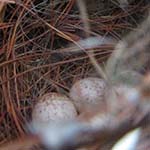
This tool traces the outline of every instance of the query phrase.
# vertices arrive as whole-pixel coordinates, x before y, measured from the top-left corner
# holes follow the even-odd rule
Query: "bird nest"
[[[84,27],[84,22],[81,18],[75,0],[65,1],[61,2],[57,1],[34,1],[28,0],[18,1],[8,0],[0,2],[0,29],[1,27],[0,35],[0,46],[1,44],[0,53],[0,145],[15,138],[16,138],[26,135],[26,125],[31,119],[32,108],[37,101],[38,97],[50,92],[55,92],[62,93],[67,95],[72,84],[79,79],[90,76],[97,76],[97,75],[87,53],[92,51],[92,53],[96,60],[99,64],[104,64],[109,57],[118,41],[131,30],[135,29],[141,20],[145,19],[145,14],[149,7],[149,2],[145,0],[134,1],[123,9],[115,3],[111,3],[109,7],[108,1],[104,2],[107,9],[104,8],[100,11],[95,10],[90,16],[88,21],[91,26],[89,37],[90,40],[95,40],[93,37],[98,37],[98,43],[89,46],[86,40],[86,31]],[[146,71],[142,69],[142,73]]]

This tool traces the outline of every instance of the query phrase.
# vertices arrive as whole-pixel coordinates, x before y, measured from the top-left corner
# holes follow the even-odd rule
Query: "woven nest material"
[[[1,20],[0,43],[1,47],[0,52],[0,144],[1,144],[14,138],[19,137],[24,135],[26,131],[26,125],[31,119],[31,115],[32,109],[37,100],[38,97],[48,92],[57,92],[67,94],[71,86],[77,80],[89,76],[97,76],[93,71],[93,67],[86,53],[70,53],[70,49],[69,45],[72,44],[72,40],[76,42],[77,41],[85,38],[83,24],[80,18],[79,13],[74,0],[69,1],[65,1],[62,3],[53,4],[48,1],[27,1],[23,0],[20,4],[16,4],[6,3],[4,9],[0,9],[0,13],[3,14],[3,18],[1,15]],[[111,8],[105,10],[106,14],[104,17],[104,10],[100,11],[96,17],[90,19],[91,27],[91,36],[95,36],[99,35],[104,36],[110,36],[117,41],[121,39],[121,35],[125,34],[134,28],[138,24],[136,20],[143,20],[140,18],[144,18],[144,13],[149,6],[146,1],[142,0],[133,2],[131,6],[124,11],[116,6],[111,4]],[[92,48],[94,51],[95,57],[99,63],[105,62],[114,48],[114,44],[107,44]]]

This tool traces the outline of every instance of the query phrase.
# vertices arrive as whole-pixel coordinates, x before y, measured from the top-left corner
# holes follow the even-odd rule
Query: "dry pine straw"
[[[37,97],[47,92],[54,91],[63,93],[67,93],[72,84],[77,80],[84,77],[89,76],[89,74],[93,68],[86,54],[76,55],[69,55],[66,53],[60,53],[61,50],[73,41],[75,41],[84,37],[82,23],[77,14],[73,13],[75,0],[73,0],[62,5],[60,4],[53,8],[53,6],[42,3],[37,4],[29,0],[27,1],[23,1],[23,5],[15,4],[7,4],[7,8],[3,10],[4,16],[1,28],[1,37],[0,45],[1,43],[0,56],[0,98],[0,144],[15,137],[23,136],[25,132],[24,124],[30,120],[32,108],[36,101]],[[132,30],[134,25],[136,26],[135,20],[138,19],[138,14],[142,14],[148,7],[143,0],[133,5],[125,11],[118,9],[116,5],[111,9],[106,10],[106,14],[110,16],[96,16],[90,19],[91,25],[91,36],[99,34],[106,35],[110,35],[117,40],[121,38],[120,34],[121,34],[123,27],[127,30]],[[100,63],[107,59],[113,49],[113,45],[107,45],[93,49],[96,51],[95,55],[99,63]],[[105,12],[98,12],[103,14]]]

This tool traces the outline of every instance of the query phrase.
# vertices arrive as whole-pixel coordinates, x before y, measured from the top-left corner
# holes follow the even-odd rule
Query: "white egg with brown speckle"
[[[77,115],[77,113],[76,109],[74,105],[69,99],[67,96],[56,93],[48,93],[41,97],[35,106],[32,113],[32,121],[35,122],[51,122],[62,121],[60,120],[66,121],[70,119],[74,119]]]
[[[70,97],[73,101],[77,108],[79,112],[83,112],[82,111],[83,108],[98,104],[102,101],[104,97],[104,93],[106,86],[106,82],[102,79],[94,77],[87,77],[89,78],[85,78],[78,81],[73,85],[70,91]]]

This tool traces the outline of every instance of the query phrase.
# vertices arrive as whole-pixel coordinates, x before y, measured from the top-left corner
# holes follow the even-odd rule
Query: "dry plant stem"
[[[80,14],[84,24],[85,31],[88,31],[85,33],[87,38],[91,35],[89,35],[90,31],[90,26],[88,22],[88,17],[87,13],[88,15],[85,4],[83,0],[77,0],[77,2],[80,12]],[[107,81],[107,79],[106,75],[103,70],[100,66],[96,60],[93,55],[93,51],[89,52],[86,52],[89,57],[91,62],[95,68],[98,73],[99,73],[101,77]]]
[[[140,25],[136,32],[131,32],[130,34],[117,44],[116,48],[114,52],[110,58],[107,63],[106,70],[107,68],[107,73],[109,76],[113,76],[114,75],[118,72],[122,71],[125,69],[135,70],[141,68],[150,56],[149,48],[150,40],[150,14],[149,14],[147,19]],[[140,60],[135,62],[135,57],[139,57]],[[130,62],[130,66],[128,66],[129,64]],[[136,66],[135,64],[136,62]]]
[[[52,79],[47,78],[47,75],[50,74],[51,70],[43,74],[41,72],[37,72],[33,73],[39,78],[32,86],[29,86],[31,87],[24,92],[26,92],[30,91],[34,86],[36,84],[42,79],[44,79],[46,83],[47,83],[51,85],[55,85],[55,86],[59,87],[59,89],[63,90],[65,92],[63,89],[70,90],[68,89],[62,85],[53,81]],[[31,67],[26,65],[27,70],[28,69],[31,69]]]
[[[80,132],[78,137],[76,141],[72,140],[72,142],[76,142],[71,145],[72,146],[66,144],[63,149],[66,147],[78,147],[87,144],[88,146],[88,141],[91,145],[94,143],[99,143],[100,140],[100,144],[102,148],[103,147],[107,144],[106,139],[109,142],[115,139],[115,140],[120,138],[119,137],[131,129],[144,124],[146,116],[148,117],[146,118],[150,117],[149,115],[147,116],[148,115],[144,112],[144,108],[142,108],[139,110],[131,111],[131,116],[128,118],[122,118],[125,119],[121,121],[121,122],[117,120],[112,120],[112,125],[114,125],[110,127],[107,121],[104,123],[106,124],[105,128],[99,127],[100,128],[95,130],[93,129],[87,131],[89,132],[83,132],[83,135],[88,138],[82,139],[82,135]],[[0,150],[7,150],[12,149],[16,150],[23,147],[24,144],[29,146],[31,144],[31,145],[33,144],[34,146],[33,138],[32,141],[33,143],[30,143],[30,136],[29,139],[24,139],[24,143],[22,144],[18,144],[21,142],[17,141],[13,143],[14,144],[10,146],[8,145],[3,146],[5,147],[0,148]],[[8,84],[4,84],[3,83],[3,88],[7,90],[5,90],[6,100],[8,96],[9,97],[7,94],[8,93],[7,88],[10,89],[9,84],[8,82]],[[14,72],[15,75],[12,77],[11,78],[16,79],[24,73],[26,73],[26,71],[25,70],[22,74],[20,73],[17,74]],[[11,103],[11,105],[9,106],[14,107],[14,108],[14,109],[11,110],[14,115],[14,118],[17,120],[17,112],[15,112],[15,108]],[[12,54],[12,52],[13,47],[15,40],[14,42],[12,37],[11,40],[12,44],[11,44],[9,49]],[[53,66],[54,65],[61,64],[61,62],[59,62],[58,63],[45,65],[45,67]],[[13,62],[21,58],[14,57],[14,59],[9,61],[9,62]],[[38,69],[41,67],[37,67],[32,69],[27,70],[29,71],[33,71],[34,69]],[[9,77],[10,76],[6,77],[3,78],[5,82],[6,83],[6,82]],[[92,115],[96,116],[100,113],[98,112]],[[9,100],[5,102],[10,104]],[[140,115],[141,116],[140,121],[138,115]],[[145,113],[145,118],[142,114]],[[15,32],[17,31],[14,31],[14,38],[15,36]],[[15,65],[14,67],[14,71],[16,69]],[[54,27],[53,30],[57,31]],[[121,119],[116,117],[115,119]],[[69,60],[70,62],[74,60]],[[80,139],[81,139],[81,141],[77,141]],[[150,38],[146,40],[148,41]],[[18,121],[20,125],[20,121]],[[85,120],[82,121],[86,122]],[[105,140],[102,139],[103,137]],[[40,20],[39,17],[38,20]],[[66,63],[64,62],[62,62],[62,63]],[[8,98],[11,99],[11,98],[12,97]],[[149,123],[149,122],[150,121],[146,122]],[[37,15],[32,15],[35,16]],[[43,67],[42,65],[41,68]],[[3,82],[2,80],[1,83]],[[16,115],[16,119],[15,117]],[[112,135],[113,133],[113,137]]]
[[[1,0],[2,3],[10,3],[15,4],[15,0]]]
[[[17,140],[4,144],[0,147],[0,150],[27,150],[33,147],[34,146],[39,144],[40,143],[40,139],[39,141],[38,137],[34,136],[30,135],[32,136],[27,136]]]
[[[51,29],[55,31],[56,31],[56,32],[59,36],[64,38],[67,39],[67,40],[72,42],[76,45],[82,50],[85,51],[84,48],[79,45],[78,42],[75,41],[70,37],[53,26],[38,16],[32,11],[25,7],[23,4],[19,3],[17,4],[23,7],[23,8],[27,10],[34,16],[35,16],[46,25]],[[92,52],[88,53],[87,53],[92,63],[95,67],[96,69],[104,79],[107,79],[106,76],[104,72],[97,62],[96,59],[92,56]],[[81,6],[79,6],[79,8],[83,6],[85,8],[84,5],[85,4],[81,1]],[[88,30],[86,31],[91,31],[89,29],[87,28]],[[83,10],[81,13],[81,17],[82,15]],[[80,1],[78,1],[79,2],[80,4]],[[86,10],[85,12],[86,15]],[[85,10],[87,9],[83,9]],[[86,18],[88,18],[87,16]],[[87,32],[89,33],[91,32]],[[85,18],[85,15],[84,16]]]
[[[26,6],[19,2],[20,3],[16,3],[20,6],[21,6],[35,17],[38,19],[48,27],[56,32],[57,35],[65,39],[66,39],[71,42],[78,46],[80,49],[83,49],[80,45],[69,36],[58,29],[54,27],[54,26],[47,22],[43,19],[40,17],[35,13],[31,10],[26,7]]]
[[[91,146],[98,143],[99,147],[103,148],[103,150],[105,150],[104,147],[106,147],[110,144],[112,145],[123,136],[123,135],[131,130],[145,125],[145,123],[149,124],[150,122],[150,109],[147,109],[147,105],[144,105],[143,100],[135,105],[131,103],[132,104],[127,105],[122,111],[117,113],[118,114],[114,114],[108,110],[102,115],[99,111],[101,108],[94,112],[92,111],[88,114],[84,114],[88,116],[86,117],[83,116],[77,120],[75,120],[74,124],[78,126],[80,129],[76,131],[76,133],[75,134],[67,135],[67,132],[66,134],[64,138],[65,138],[64,142],[61,145],[61,149],[59,146],[59,149],[64,150],[87,146]],[[26,147],[30,147],[33,145],[42,142],[36,137],[30,137],[29,135],[29,138],[25,138],[21,143],[17,141],[13,142],[11,146],[7,144],[0,148],[0,150],[18,150],[21,148]],[[55,150],[49,145],[54,144],[51,141],[48,144],[50,150]],[[51,128],[49,128],[48,133],[52,132],[51,131]],[[40,134],[39,133],[39,138],[42,138]],[[69,128],[70,127],[68,123],[67,128]],[[119,107],[122,108],[122,106]],[[57,130],[56,133],[58,133]],[[149,82],[149,77],[148,80]]]
[[[6,82],[18,77],[19,77],[29,72],[30,72],[43,68],[48,68],[49,67],[58,65],[67,63],[72,62],[79,60],[82,60],[88,57],[86,56],[85,56],[78,58],[74,58],[70,60],[67,60],[63,61],[50,64],[47,64],[35,67],[32,68],[27,70],[20,73],[15,76],[9,77],[6,79],[3,80],[3,82],[2,80],[0,84],[2,85],[2,84],[6,83]],[[9,63],[8,62],[3,64],[0,64],[0,67],[1,65],[5,65]],[[9,62],[10,64],[11,62],[15,62],[16,61],[12,60],[10,61]],[[19,60],[23,58],[18,58],[20,59],[16,59]]]

